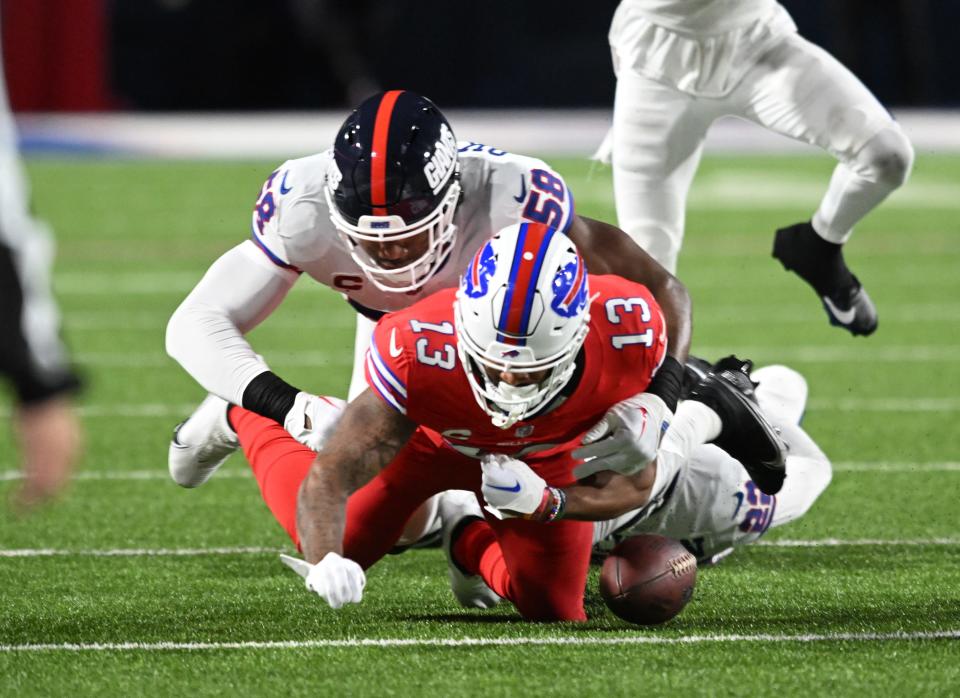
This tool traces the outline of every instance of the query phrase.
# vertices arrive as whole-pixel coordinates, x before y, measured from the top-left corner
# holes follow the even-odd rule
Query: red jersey
[[[544,457],[575,446],[586,431],[597,423],[612,405],[644,391],[664,358],[667,343],[665,322],[658,304],[645,286],[614,276],[589,276],[592,295],[589,329],[578,362],[582,364],[571,380],[575,385],[563,401],[551,400],[551,408],[505,429],[497,428],[476,401],[458,356],[453,309],[456,289],[445,289],[405,309],[384,316],[375,327],[365,367],[367,383],[385,402],[422,427],[439,435],[448,446],[474,458],[488,452]]]

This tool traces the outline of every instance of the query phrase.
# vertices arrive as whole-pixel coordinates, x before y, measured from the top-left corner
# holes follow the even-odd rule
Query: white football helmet
[[[393,90],[368,98],[348,117],[337,134],[324,190],[331,220],[355,262],[378,289],[390,292],[407,292],[419,289],[432,277],[451,253],[456,234],[453,218],[460,196],[458,152],[455,136],[444,116],[431,101],[410,91]],[[422,235],[427,236],[425,252],[399,267],[381,265],[360,243],[402,243]]]
[[[502,229],[478,251],[462,277],[454,305],[459,357],[477,402],[497,426],[505,429],[537,412],[559,393],[575,372],[575,360],[589,329],[589,294],[586,268],[572,241],[562,232],[539,223],[522,223]],[[487,369],[495,376],[501,372],[532,373],[547,371],[547,375],[534,385],[515,386],[491,378]]]

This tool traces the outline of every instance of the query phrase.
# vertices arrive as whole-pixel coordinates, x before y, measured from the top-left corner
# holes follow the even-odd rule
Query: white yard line
[[[560,636],[552,637],[456,638],[360,638],[336,640],[218,642],[155,642],[16,644],[0,645],[0,652],[80,652],[173,651],[353,648],[459,647],[516,646],[606,646],[629,645],[669,645],[715,643],[772,643],[871,642],[948,640],[960,640],[960,630],[914,631],[808,634],[712,634],[669,637],[638,634],[615,637]]]
[[[236,546],[232,547],[187,548],[128,548],[106,549],[55,549],[51,548],[31,549],[0,549],[0,558],[69,557],[185,557],[231,555],[253,555],[276,554],[289,551],[287,549],[257,546]],[[847,540],[828,538],[826,539],[800,540],[783,539],[781,540],[761,541],[751,544],[769,547],[799,548],[834,547],[848,546],[853,547],[913,547],[936,546],[960,546],[960,538],[900,539],[853,539]]]
[[[87,550],[79,549],[74,550],[66,549],[14,549],[0,550],[0,558],[48,557],[186,557],[216,555],[248,555],[277,554],[291,551],[281,548],[250,546],[238,546],[236,547],[183,548],[133,549],[91,549]]]
[[[161,466],[155,470],[103,471],[92,470],[77,472],[72,479],[79,481],[161,481],[172,482],[170,476],[165,467]],[[216,475],[217,480],[230,479],[250,479],[252,475],[251,471],[244,469],[236,470],[219,470]],[[0,482],[20,480],[24,477],[22,472],[17,470],[0,471]]]
[[[801,548],[836,547],[848,546],[853,547],[865,547],[880,546],[896,547],[903,546],[907,547],[930,546],[960,546],[960,539],[947,538],[887,540],[879,539],[852,539],[846,540],[829,538],[827,539],[803,540],[782,539],[778,540],[763,540],[750,544],[768,547]]]

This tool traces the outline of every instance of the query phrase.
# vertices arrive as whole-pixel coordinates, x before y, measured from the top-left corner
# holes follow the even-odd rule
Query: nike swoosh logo
[[[521,490],[521,486],[518,481],[511,487],[505,487],[493,485],[489,485],[490,489],[494,489],[509,492],[518,492]]]
[[[287,187],[286,182],[287,176],[290,172],[286,171],[283,176],[280,186],[280,194],[284,195],[293,189],[291,187]]]
[[[521,174],[521,192],[519,196],[512,197],[519,203],[523,203],[525,200],[527,195],[526,190],[525,176]]]
[[[396,345],[396,327],[391,331],[389,347],[389,352],[390,356],[395,358],[400,356],[402,353],[402,349]]]
[[[841,323],[845,325],[852,323],[855,318],[855,308],[853,307],[845,311],[842,311],[836,307],[829,297],[823,296],[822,301],[827,307],[830,313]]]

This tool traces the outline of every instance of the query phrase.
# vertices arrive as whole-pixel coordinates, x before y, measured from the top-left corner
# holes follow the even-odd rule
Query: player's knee
[[[870,172],[874,180],[884,184],[893,189],[900,187],[907,179],[912,169],[914,158],[914,149],[900,127],[883,129],[864,147],[859,158],[862,166]]]

